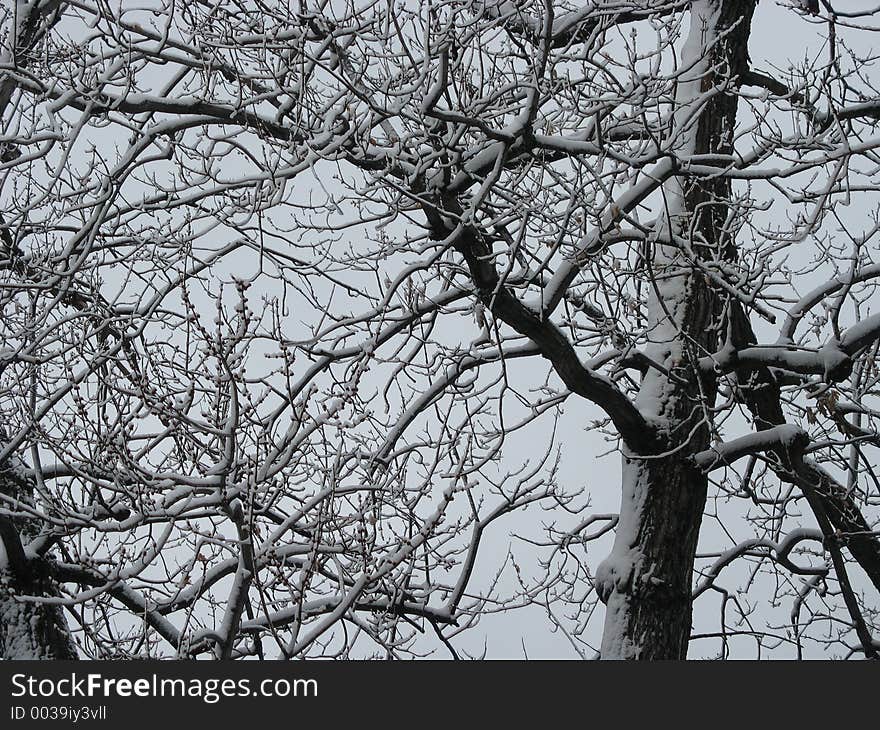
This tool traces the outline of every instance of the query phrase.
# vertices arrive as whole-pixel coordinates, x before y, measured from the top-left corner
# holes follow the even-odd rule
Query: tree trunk
[[[734,259],[735,250],[727,224],[731,184],[726,178],[690,179],[680,174],[662,187],[666,209],[658,229],[658,239],[647,258],[651,290],[648,301],[648,357],[667,371],[651,368],[643,378],[636,404],[644,416],[657,427],[665,448],[660,454],[624,453],[621,518],[611,555],[600,565],[597,574],[598,592],[607,605],[601,652],[602,659],[685,659],[691,628],[691,584],[699,530],[707,492],[708,478],[690,465],[687,457],[708,447],[716,385],[713,379],[700,377],[696,361],[701,355],[715,351],[724,325],[725,299],[695,263],[701,259]],[[747,42],[756,0],[703,0],[691,4],[689,34],[682,50],[673,126],[674,153],[681,159],[694,154],[730,155],[737,108],[734,80],[747,70]],[[731,93],[716,90],[730,82]]]
[[[49,574],[48,565],[44,559],[27,557],[22,541],[33,538],[38,528],[34,521],[0,515],[0,658],[26,660],[77,659],[77,650],[70,636],[62,606],[21,599],[25,597],[54,597],[58,595],[57,587]],[[22,465],[6,463],[0,466],[0,492],[20,503],[33,504],[34,485]]]
[[[702,513],[706,497],[706,478],[678,459],[662,459],[654,461],[624,457],[623,473],[624,489],[614,553],[602,565],[600,573],[603,598],[607,601],[605,626],[601,652],[602,658],[633,659],[685,658],[691,624],[691,578]]]
[[[16,596],[28,595],[35,596],[50,596],[57,595],[54,585],[48,577],[32,576],[28,581],[21,581],[5,570],[0,576],[0,657],[5,660],[46,660],[77,659],[77,652],[69,634],[62,607],[55,605],[17,600]]]

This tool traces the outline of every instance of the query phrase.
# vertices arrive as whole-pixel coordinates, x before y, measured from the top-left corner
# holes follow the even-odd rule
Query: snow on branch
[[[692,458],[696,466],[707,471],[730,465],[738,459],[756,453],[781,450],[787,453],[802,453],[810,441],[808,434],[801,427],[791,424],[786,424],[742,436],[731,441],[714,445],[710,448],[695,454]]]

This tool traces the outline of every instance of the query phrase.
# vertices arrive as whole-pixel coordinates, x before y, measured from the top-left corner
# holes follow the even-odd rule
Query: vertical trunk
[[[691,625],[691,575],[706,491],[705,477],[688,467],[687,463],[672,457],[653,461],[624,456],[621,515],[613,552],[600,568],[600,591],[607,604],[601,655],[603,659],[664,659],[685,657]]]
[[[16,600],[16,596],[28,595],[35,596],[55,596],[54,584],[46,577],[29,576],[25,581],[4,571],[0,576],[0,658],[7,660],[44,660],[77,659],[76,649],[71,640],[61,606]]]
[[[0,515],[0,658],[28,660],[77,659],[77,652],[69,633],[62,606],[21,599],[25,596],[38,597],[57,597],[57,587],[48,572],[46,562],[40,559],[28,559],[21,540],[33,537],[38,527],[32,520],[15,518]],[[0,493],[21,503],[33,504],[33,485],[25,471],[7,462],[0,467]]]
[[[28,521],[1,517],[0,522],[0,631],[0,659],[77,659],[76,650],[70,638],[62,607],[16,600],[20,596],[53,596],[57,594],[53,581],[45,572],[45,563],[25,560],[21,539],[28,537],[36,527]],[[45,35],[60,19],[65,3],[48,0],[34,0],[28,3],[19,2],[15,16],[16,27],[9,30],[5,46],[0,49],[0,61],[20,69],[27,67]],[[8,463],[0,463],[0,493],[29,503],[32,499],[33,486]],[[5,114],[10,101],[14,99],[17,86],[15,75],[9,74],[0,81],[0,114]],[[0,234],[10,253],[16,248],[7,230],[2,228]],[[5,434],[0,426],[0,445]]]
[[[640,412],[655,424],[665,443],[664,455],[624,455],[621,516],[611,555],[598,567],[598,592],[607,605],[601,653],[603,659],[685,659],[691,627],[691,583],[698,535],[707,492],[707,477],[689,466],[688,456],[707,447],[710,433],[710,411],[715,399],[715,382],[697,376],[696,359],[716,349],[724,300],[694,263],[694,259],[732,259],[736,253],[726,227],[731,185],[724,177],[702,180],[678,176],[663,187],[665,211],[649,261],[652,293],[648,302],[648,342],[645,353],[671,374],[652,369],[644,376],[637,401]],[[674,152],[682,159],[694,154],[727,154],[731,152],[737,105],[736,93],[718,92],[718,88],[744,72],[748,61],[746,49],[755,0],[699,0],[691,3],[689,35],[682,50],[673,127]]]

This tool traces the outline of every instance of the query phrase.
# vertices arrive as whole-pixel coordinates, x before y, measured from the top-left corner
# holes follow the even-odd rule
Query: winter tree
[[[578,656],[620,660],[749,655],[875,657],[880,653],[880,487],[875,462],[879,442],[880,104],[875,51],[880,11],[865,3],[734,0],[429,0],[157,0],[113,4],[88,0],[22,0],[4,5],[0,73],[0,296],[3,342],[0,351],[0,647],[5,658],[481,656],[478,632],[521,612]]]

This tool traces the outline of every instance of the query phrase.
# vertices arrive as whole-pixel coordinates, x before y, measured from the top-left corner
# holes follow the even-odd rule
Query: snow
[[[847,354],[852,354],[865,345],[877,339],[880,329],[880,314],[867,317],[851,327],[842,335],[840,346]]]
[[[561,264],[541,293],[541,301],[530,305],[535,310],[542,311],[547,315],[553,312],[577,274],[589,259],[601,251],[603,241],[602,236],[624,215],[632,212],[639,204],[670,179],[674,171],[673,159],[668,157],[658,162],[634,185],[613,204],[608,207],[602,218],[600,225],[586,235],[579,243],[573,256]]]
[[[0,656],[4,659],[27,660],[48,660],[62,658],[68,658],[75,653],[59,607],[32,601],[25,601],[15,598],[19,590],[10,585],[10,575],[0,572]]]
[[[656,288],[650,291],[648,306],[648,344],[644,351],[647,357],[669,369],[675,367],[683,357],[679,333],[689,297],[690,267],[677,246],[658,243],[653,264],[656,277]],[[708,60],[703,51],[711,35],[717,13],[716,4],[710,0],[693,3],[691,11],[691,26],[681,54],[681,74],[677,89],[672,151],[682,159],[694,154],[697,113],[702,105],[701,79],[707,71]],[[645,376],[636,404],[645,418],[662,428],[669,409],[674,406],[666,392],[669,379],[661,372],[652,368]],[[685,225],[684,194],[681,177],[670,177],[661,185],[668,214],[657,222],[660,240],[672,241]]]
[[[639,647],[629,633],[627,623],[627,595],[625,589],[635,576],[644,580],[644,556],[638,549],[638,537],[649,485],[648,464],[624,453],[620,519],[611,553],[600,565],[597,572],[597,589],[607,606],[601,654],[603,659],[624,659],[638,657]],[[647,357],[669,368],[677,366],[683,355],[679,332],[686,313],[691,267],[682,259],[679,247],[658,243],[655,250],[656,289],[651,292],[648,303],[648,341],[645,351]],[[672,153],[679,157],[691,156],[695,148],[696,114],[702,103],[701,79],[706,72],[708,61],[703,51],[711,38],[719,7],[711,0],[700,0],[692,4],[690,27],[681,55],[681,74],[676,96]],[[652,367],[645,375],[635,404],[645,418],[662,430],[675,404],[667,376]],[[669,216],[658,221],[660,240],[672,241],[682,227],[684,212],[684,192],[680,178],[669,176],[661,184]]]
[[[809,436],[803,429],[794,424],[784,424],[769,429],[744,435],[731,441],[719,444],[694,456],[694,460],[699,467],[704,469],[729,464],[743,456],[780,447],[790,450],[805,446],[809,441]]]
[[[628,642],[625,622],[627,614],[626,606],[627,596],[626,592],[635,574],[639,574],[644,558],[637,546],[639,529],[642,519],[647,493],[648,477],[646,464],[640,460],[625,455],[623,459],[622,478],[622,496],[619,520],[611,553],[598,565],[595,583],[600,597],[606,604],[606,612],[602,651],[603,659],[632,657],[637,649]]]

